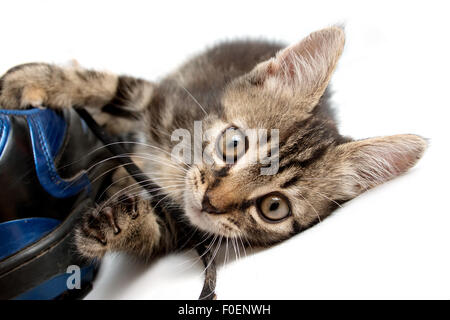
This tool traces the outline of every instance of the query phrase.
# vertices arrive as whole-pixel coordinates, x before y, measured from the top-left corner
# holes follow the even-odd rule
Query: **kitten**
[[[336,26],[313,33],[301,41],[288,47],[264,41],[236,41],[221,44],[195,57],[158,83],[130,77],[83,69],[77,66],[64,68],[40,63],[22,65],[9,70],[0,80],[0,105],[4,108],[48,107],[56,109],[78,106],[86,107],[98,122],[112,135],[133,134],[141,138],[131,145],[132,157],[160,188],[156,188],[165,200],[164,207],[148,198],[122,168],[113,173],[116,189],[111,191],[108,199],[86,215],[76,232],[79,252],[89,258],[101,257],[108,251],[125,251],[147,259],[179,248],[185,244],[193,248],[206,234],[208,241],[226,238],[237,239],[255,246],[267,246],[287,239],[327,217],[337,206],[380,184],[405,172],[417,162],[426,148],[425,139],[409,134],[373,138],[356,141],[340,135],[328,103],[328,85],[344,46],[344,31]],[[185,129],[194,137],[194,123],[197,119],[213,138],[201,144],[203,153],[210,161],[186,164],[170,156],[177,142],[170,140],[175,129]],[[255,144],[254,137],[245,135],[245,129],[278,129],[277,171],[270,175],[260,173],[265,164],[249,160],[262,149],[269,150],[275,137],[269,137],[266,144]],[[233,163],[226,163],[224,157],[234,159]]]

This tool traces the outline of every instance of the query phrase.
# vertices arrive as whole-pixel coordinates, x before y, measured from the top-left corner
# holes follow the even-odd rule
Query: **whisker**
[[[239,249],[237,247],[237,243],[235,238],[231,239],[233,240],[233,244],[235,252],[235,256],[236,260],[239,260],[240,256],[239,253]]]
[[[167,163],[168,159],[155,155],[151,155],[143,153],[125,153],[123,154],[115,155],[108,158],[102,160],[92,165],[88,168],[87,167],[86,171],[90,171],[91,170],[96,166],[107,161],[120,158],[130,157],[147,160],[152,161],[163,164],[166,166],[168,166],[172,167],[176,169],[180,169],[186,172],[188,172],[188,170],[184,168],[180,165],[178,165],[174,163]],[[160,159],[162,160],[160,161],[156,161]]]
[[[220,235],[220,237],[218,243],[214,252],[207,266],[206,266],[204,271],[206,271],[214,260],[215,260],[216,257],[222,243],[223,237],[223,235]]]
[[[226,265],[227,261],[228,245],[229,240],[227,236],[226,241],[226,245],[224,258],[223,265]]]
[[[95,182],[103,176],[114,170],[133,164],[135,162],[127,162],[129,163],[122,164],[109,169],[102,173],[98,176],[93,179],[92,179],[91,183],[93,183]],[[145,174],[148,175],[158,174],[163,176],[166,177],[170,177],[170,176],[182,178],[184,179],[185,176],[181,174],[160,173],[158,173],[160,172],[144,172],[140,173],[137,173],[131,176],[141,175]],[[128,172],[127,174],[129,176],[130,176]],[[156,179],[158,178],[154,178],[152,179]]]
[[[184,89],[184,90],[193,100],[200,108],[204,113],[207,117],[208,115],[208,114],[201,104],[198,101],[189,91],[189,90],[179,83],[178,84],[179,86]]]
[[[314,211],[315,212],[317,217],[318,217],[319,222],[320,224],[321,220],[320,216],[318,212],[306,198],[300,193],[297,195],[300,195],[305,201]]]
[[[147,143],[132,141],[116,141],[118,142],[114,142],[103,145],[94,149],[83,156],[77,160],[59,167],[56,169],[59,170],[65,168],[78,162],[83,160],[85,158],[100,150],[108,147],[112,145],[121,144],[131,144],[140,145],[159,150],[169,155],[173,155],[171,153],[161,148]]]
[[[154,182],[150,181],[149,183],[145,184],[146,183],[143,184],[138,182],[124,188],[118,191],[114,194],[107,200],[102,204],[101,210],[106,205],[110,203],[114,200],[115,201],[118,196],[125,193],[124,191],[134,187],[136,188],[143,187],[150,185]],[[184,184],[179,184],[175,185],[155,188],[148,190],[140,190],[138,194],[141,192],[145,192],[146,193],[154,191],[163,190],[169,188],[169,187],[184,186]],[[109,187],[105,190],[104,190],[100,197],[102,197]]]
[[[336,201],[319,192],[312,189],[300,186],[297,187],[299,187],[308,191],[309,191],[313,192],[334,203],[341,208],[342,208],[342,205],[340,204]]]
[[[245,246],[242,240],[241,234],[238,233],[237,235],[242,245],[242,248],[244,252],[244,256],[245,258],[247,257],[247,253],[245,247]]]

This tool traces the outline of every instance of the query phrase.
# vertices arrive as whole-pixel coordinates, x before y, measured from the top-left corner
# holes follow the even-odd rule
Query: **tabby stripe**
[[[227,176],[231,167],[232,166],[225,166],[220,169],[221,170],[214,171],[214,174],[215,176],[220,178],[225,177]]]
[[[295,176],[293,177],[282,184],[281,185],[280,187],[283,188],[287,188],[295,184],[299,179],[299,177],[297,176]]]
[[[299,167],[303,169],[308,168],[311,164],[317,160],[324,154],[328,147],[328,145],[326,146],[321,148],[314,151],[312,155],[308,159],[300,160],[296,158],[290,160],[286,163],[282,165],[280,165],[278,172],[279,174],[288,168],[293,167]]]
[[[293,222],[292,229],[293,227],[293,232],[291,233],[296,234],[297,234],[301,232],[302,230],[303,232],[303,229],[299,222],[295,220]]]
[[[280,151],[280,158],[285,158],[289,155],[294,154],[299,150],[301,146],[313,146],[318,144],[324,140],[328,136],[325,136],[326,131],[319,130],[316,128],[312,128],[305,133],[301,136],[297,138],[295,142],[289,145],[284,146]]]
[[[130,77],[126,76],[119,76],[116,91],[113,98],[104,107],[103,105],[102,111],[119,117],[137,119],[139,118],[139,113],[134,111],[128,110],[124,107],[129,103],[133,103],[130,93],[135,88],[142,85],[143,80]]]
[[[155,90],[154,94],[145,109],[149,111],[151,115],[149,118],[150,122],[149,129],[150,127],[150,133],[153,140],[158,144],[162,143],[162,138],[160,135],[160,130],[159,130],[162,120],[162,113],[166,106],[165,97],[157,90]]]

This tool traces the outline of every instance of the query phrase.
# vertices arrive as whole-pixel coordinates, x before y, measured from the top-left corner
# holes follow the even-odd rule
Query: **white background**
[[[0,5],[0,73],[19,63],[42,61],[64,63],[75,58],[84,66],[144,77],[154,81],[171,70],[192,54],[223,39],[252,36],[284,41],[288,43],[298,41],[310,32],[332,24],[345,23],[347,37],[346,48],[332,82],[335,93],[334,98],[342,133],[358,138],[401,133],[416,133],[430,139],[430,147],[421,162],[407,174],[367,193],[348,203],[319,225],[278,246],[248,256],[219,268],[217,291],[218,299],[339,298],[450,298],[450,267],[449,150],[450,22],[446,1],[414,1],[291,1],[163,1],[159,3],[143,1],[2,1]],[[193,252],[165,257],[148,266],[124,256],[110,256],[105,260],[94,289],[88,297],[92,299],[128,299],[197,298],[202,285],[202,266]]]

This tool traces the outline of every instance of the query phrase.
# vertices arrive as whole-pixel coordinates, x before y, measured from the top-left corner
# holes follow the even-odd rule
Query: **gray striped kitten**
[[[340,28],[332,27],[313,33],[301,41],[288,47],[264,41],[236,41],[221,44],[193,58],[161,81],[157,83],[131,77],[83,69],[77,66],[65,67],[39,63],[22,65],[9,70],[0,80],[0,105],[4,108],[48,107],[58,109],[74,106],[85,106],[98,122],[112,135],[140,137],[136,143],[128,144],[135,163],[159,185],[160,203],[151,200],[122,167],[116,170],[108,198],[93,211],[87,212],[77,231],[77,246],[81,254],[90,258],[102,257],[107,251],[125,251],[147,259],[187,246],[192,248],[204,240],[211,247],[219,244],[219,239],[230,239],[235,244],[258,246],[267,246],[291,237],[327,217],[337,206],[371,188],[404,173],[416,163],[426,148],[426,141],[418,136],[408,134],[373,138],[356,141],[340,135],[328,103],[327,87],[344,46],[344,32]],[[212,139],[201,143],[203,154],[210,160],[192,164],[181,162],[170,155],[177,142],[170,139],[176,129],[186,129],[194,137],[194,121],[200,121],[204,131],[208,130]],[[265,164],[249,160],[262,150],[268,151],[272,146],[271,136],[265,144],[256,143],[243,133],[250,128],[279,129],[278,171],[271,175],[260,174]],[[235,162],[226,164],[225,157],[232,158]],[[231,137],[231,145],[224,137]]]

